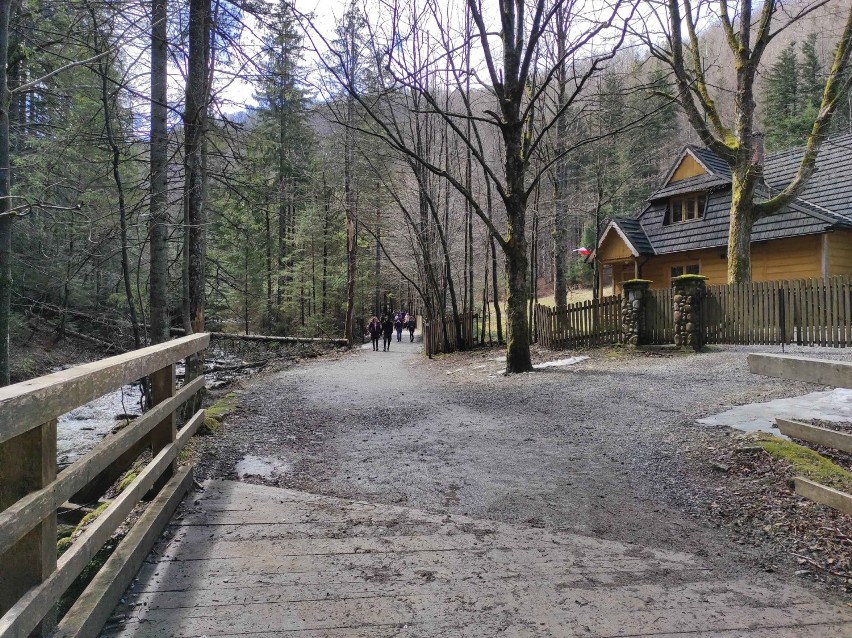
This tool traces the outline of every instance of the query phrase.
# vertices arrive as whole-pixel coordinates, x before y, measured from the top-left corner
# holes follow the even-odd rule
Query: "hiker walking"
[[[416,327],[416,320],[414,316],[409,316],[408,320],[406,325],[410,335],[410,341],[414,343],[414,334]]]
[[[382,329],[381,324],[379,320],[376,316],[373,316],[370,321],[368,328],[372,343],[374,352],[378,350],[379,339],[382,333]]]
[[[389,351],[394,326],[394,322],[389,315],[384,317],[381,325],[382,329],[383,337],[383,351]]]
[[[394,327],[396,331],[397,337],[397,341],[401,343],[401,337],[403,326],[403,320],[401,316],[397,315],[394,323]]]

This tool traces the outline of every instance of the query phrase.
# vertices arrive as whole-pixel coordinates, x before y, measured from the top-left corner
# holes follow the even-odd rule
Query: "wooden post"
[[[57,423],[55,419],[0,444],[0,512],[28,494],[45,487],[56,479],[57,471]],[[0,556],[0,616],[6,613],[28,589],[44,581],[57,567],[57,521],[55,510],[8,551]],[[48,635],[55,624],[55,618],[51,613],[30,636]]]
[[[150,376],[152,407],[173,396],[176,391],[176,365],[173,363],[149,375]],[[176,424],[176,416],[174,412],[151,430],[150,438],[153,456],[165,447],[176,440],[177,431]],[[154,486],[152,493],[156,493],[171,477],[177,466],[177,458]]]

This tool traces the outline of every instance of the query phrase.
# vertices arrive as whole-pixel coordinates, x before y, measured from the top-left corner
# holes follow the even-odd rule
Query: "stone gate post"
[[[705,296],[706,276],[689,274],[674,278],[672,283],[673,289],[673,311],[674,341],[675,345],[681,348],[698,351],[704,346],[704,333],[702,321],[701,305]]]
[[[647,301],[650,280],[634,279],[623,282],[622,309],[622,342],[631,345],[643,345],[647,342],[645,308]]]

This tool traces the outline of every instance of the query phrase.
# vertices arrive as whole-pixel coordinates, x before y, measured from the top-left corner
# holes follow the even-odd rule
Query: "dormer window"
[[[677,223],[700,219],[704,216],[707,201],[706,196],[702,193],[693,193],[688,195],[672,197],[669,201],[664,221],[664,225]]]

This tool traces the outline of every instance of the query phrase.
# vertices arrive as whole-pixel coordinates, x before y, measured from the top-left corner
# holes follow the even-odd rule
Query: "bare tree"
[[[475,68],[470,75],[489,103],[477,111],[461,93],[466,106],[457,111],[441,97],[450,87],[438,82],[431,84],[421,81],[424,77],[440,77],[440,69],[449,65],[458,86],[465,46],[453,34],[464,33],[463,25],[453,25],[453,16],[464,16],[457,8],[410,0],[406,6],[396,1],[388,3],[386,14],[392,16],[389,24],[371,24],[371,43],[377,64],[375,72],[386,95],[412,90],[422,97],[425,111],[442,119],[467,150],[504,207],[507,228],[502,232],[480,194],[467,187],[465,176],[418,152],[413,140],[400,134],[375,95],[366,95],[339,73],[334,76],[359,103],[374,125],[370,132],[433,175],[445,180],[467,201],[503,251],[506,266],[508,335],[506,371],[512,373],[532,370],[527,305],[529,294],[529,259],[526,232],[527,203],[542,177],[559,157],[532,165],[531,158],[541,151],[546,137],[591,79],[620,46],[624,38],[627,15],[621,15],[628,2],[614,0],[604,9],[581,0],[536,0],[527,12],[529,2],[518,0],[496,2],[491,14],[484,11],[481,0],[467,0],[466,4],[473,22],[477,56],[481,57],[485,78]],[[569,61],[573,80],[563,108],[539,120],[535,116],[553,83],[559,60],[550,61],[553,66],[540,69],[539,78],[533,83],[533,62],[536,50],[553,31],[552,24],[558,10],[564,10],[569,26],[562,60]],[[424,28],[435,28],[442,50],[405,53],[412,33]],[[481,138],[495,139],[502,164],[499,168],[484,150]],[[316,47],[324,39],[315,28],[308,33]],[[499,28],[487,19],[492,13],[498,17]],[[472,135],[466,134],[469,121]]]

